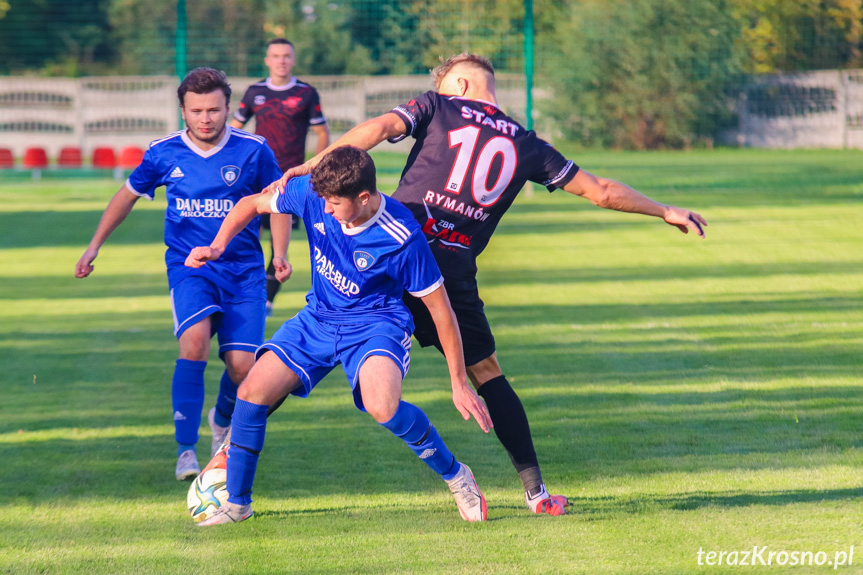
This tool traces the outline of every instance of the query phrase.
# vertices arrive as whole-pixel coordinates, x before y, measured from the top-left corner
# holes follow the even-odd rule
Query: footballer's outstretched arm
[[[210,246],[193,248],[185,262],[186,267],[200,268],[208,261],[217,260],[222,254],[231,240],[251,222],[258,214],[273,213],[270,204],[272,194],[264,192],[244,197],[234,206],[225,218],[216,236]]]
[[[366,121],[353,128],[337,140],[303,164],[289,169],[285,172],[281,179],[274,182],[267,187],[264,191],[276,191],[284,188],[287,181],[291,178],[309,174],[325,155],[337,147],[350,145],[366,151],[370,150],[385,140],[406,134],[408,127],[399,115],[389,112]]]
[[[589,200],[596,206],[617,211],[642,214],[662,218],[665,222],[678,228],[685,234],[691,230],[704,239],[705,235],[702,226],[707,226],[706,220],[699,214],[685,209],[658,203],[633,189],[625,184],[612,180],[596,176],[584,170],[579,170],[575,177],[562,188],[566,191]]]
[[[92,239],[84,253],[76,264],[75,274],[76,278],[86,278],[94,269],[92,263],[96,258],[101,247],[111,234],[125,219],[130,213],[140,196],[134,193],[124,184],[111,199],[102,216]]]
[[[450,373],[453,391],[453,402],[464,419],[469,420],[471,414],[485,433],[493,426],[487,409],[474,390],[468,383],[464,360],[462,342],[455,315],[450,304],[445,288],[442,284],[438,289],[421,298],[428,309],[435,324],[446,359]]]

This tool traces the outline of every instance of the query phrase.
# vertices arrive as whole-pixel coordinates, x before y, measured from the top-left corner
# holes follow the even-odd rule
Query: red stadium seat
[[[0,169],[9,168],[14,168],[14,157],[11,150],[7,148],[0,148]]]
[[[80,167],[82,164],[82,153],[80,148],[76,147],[65,147],[61,149],[57,162],[58,166],[65,167]]]
[[[145,153],[143,149],[133,146],[123,148],[120,154],[118,165],[120,168],[127,169],[136,169],[141,163]]]
[[[25,168],[36,169],[46,168],[48,165],[48,159],[47,154],[44,148],[37,147],[33,147],[25,150],[23,161],[23,165]]]
[[[93,168],[103,168],[110,169],[114,168],[117,164],[116,154],[112,148],[102,147],[93,149],[92,162]]]

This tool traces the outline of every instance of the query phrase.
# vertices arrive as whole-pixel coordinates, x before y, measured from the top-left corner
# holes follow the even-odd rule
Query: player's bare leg
[[[401,400],[402,372],[391,358],[383,356],[370,356],[359,369],[359,386],[364,407],[375,420],[405,442],[411,450],[445,481],[453,494],[462,518],[468,521],[485,521],[487,517],[487,504],[468,467],[456,460],[422,410],[411,404]]]
[[[492,419],[497,437],[508,453],[525,489],[525,500],[530,510],[535,513],[546,513],[552,515],[563,515],[568,504],[567,497],[560,495],[549,495],[544,486],[526,414],[519,398],[503,375],[495,353],[487,358],[466,368],[469,378],[480,396],[484,399]]]
[[[359,375],[361,395],[365,409],[377,422],[382,424],[391,419],[395,413],[401,400],[402,378],[402,372],[392,359],[382,356],[370,356],[363,364],[360,369]]]

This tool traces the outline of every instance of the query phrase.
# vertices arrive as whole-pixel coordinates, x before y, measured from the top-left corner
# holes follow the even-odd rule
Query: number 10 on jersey
[[[484,207],[493,205],[513,180],[517,164],[517,153],[513,143],[508,137],[496,136],[487,141],[474,161],[474,153],[481,129],[475,126],[466,126],[449,132],[449,148],[458,147],[458,152],[445,187],[447,191],[456,195],[460,193],[471,165],[475,164],[470,189],[475,202]],[[488,180],[492,165],[497,155],[501,155],[501,166],[496,180],[490,187]]]

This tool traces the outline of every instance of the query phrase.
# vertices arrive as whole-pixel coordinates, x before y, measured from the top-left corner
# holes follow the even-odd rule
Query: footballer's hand
[[[311,159],[304,163],[288,169],[283,175],[281,180],[282,184],[282,190],[289,179],[310,174],[314,166]]]
[[[213,261],[218,259],[222,255],[223,251],[207,246],[205,247],[197,247],[192,250],[186,260],[185,265],[192,268],[200,268],[208,261]]]
[[[453,385],[453,402],[465,421],[469,421],[471,414],[482,429],[486,434],[493,426],[492,421],[486,406],[472,388],[466,385]]]
[[[679,207],[669,206],[666,211],[664,219],[668,224],[676,227],[684,234],[689,233],[690,229],[700,237],[705,239],[705,234],[702,227],[708,225],[706,221],[701,215]]]
[[[265,193],[276,193],[280,194],[284,192],[284,189],[287,183],[291,178],[309,174],[312,170],[312,166],[309,161],[305,163],[287,170],[280,179],[273,182],[262,191]]]
[[[75,270],[75,278],[84,278],[89,276],[94,270],[92,263],[96,258],[98,254],[99,249],[88,248],[77,262]]]
[[[292,271],[292,266],[285,258],[277,257],[273,257],[272,263],[275,269],[275,279],[281,283],[287,281],[291,277]]]

